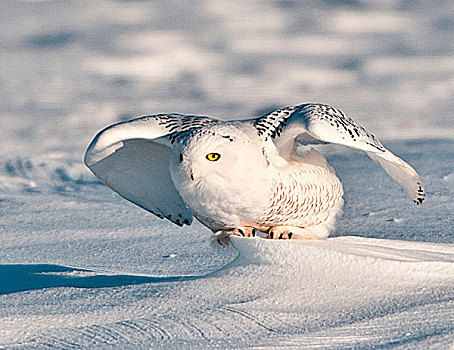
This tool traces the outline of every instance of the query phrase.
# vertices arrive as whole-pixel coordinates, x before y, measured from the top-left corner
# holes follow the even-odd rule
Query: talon
[[[232,236],[233,235],[234,235],[242,237],[251,237],[255,236],[255,230],[253,227],[247,226],[242,226],[238,227],[235,227],[228,230]]]
[[[255,237],[256,233],[256,229],[254,227],[252,230],[252,237]]]
[[[324,234],[324,231],[320,234],[311,230],[310,228],[291,226],[286,226],[281,226],[268,227],[268,238],[275,239],[279,238],[280,239],[306,239],[304,240],[312,239],[316,239],[323,238],[322,234]]]

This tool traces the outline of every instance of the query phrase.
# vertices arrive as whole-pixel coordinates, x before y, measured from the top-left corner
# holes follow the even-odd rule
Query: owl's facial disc
[[[238,152],[236,142],[230,139],[217,135],[210,134],[200,136],[190,140],[186,143],[182,143],[175,155],[175,164],[180,169],[179,172],[186,173],[185,177],[189,180],[194,181],[201,181],[210,177],[223,176],[227,175],[238,161],[237,152]]]
[[[198,133],[194,133],[186,139],[175,145],[174,153],[173,170],[175,181],[191,183],[195,182],[200,186],[206,186],[206,188],[218,188],[221,183],[227,188],[236,187],[245,182],[247,175],[266,168],[266,163],[262,151],[262,146],[255,130],[242,129],[235,125],[224,124],[218,127],[217,125],[207,130],[202,130]]]

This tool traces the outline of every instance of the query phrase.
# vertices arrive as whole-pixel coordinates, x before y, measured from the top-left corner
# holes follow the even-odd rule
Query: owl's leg
[[[306,240],[314,239],[318,239],[317,235],[310,230],[299,227],[289,226],[276,226],[269,228],[267,233],[268,237],[267,238],[276,240],[281,239],[308,239]]]

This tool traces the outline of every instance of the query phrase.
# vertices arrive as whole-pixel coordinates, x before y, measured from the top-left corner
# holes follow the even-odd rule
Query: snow
[[[399,0],[383,2],[291,1],[267,2],[248,1],[134,2],[106,0],[69,2],[5,0],[0,3],[0,348],[15,349],[42,348],[341,348],[449,349],[454,346],[454,156],[454,133],[453,6],[449,3],[413,3]],[[382,140],[386,147],[414,166],[427,186],[427,201],[417,208],[368,156],[353,150],[330,146],[323,149],[345,186],[345,207],[332,238],[325,241],[274,241],[233,237],[230,248],[213,248],[209,231],[197,222],[184,229],[157,218],[124,200],[98,181],[82,163],[84,152],[94,134],[105,125],[139,115],[167,112],[207,115],[228,119],[256,116],[277,107],[304,102],[325,102],[341,108]]]

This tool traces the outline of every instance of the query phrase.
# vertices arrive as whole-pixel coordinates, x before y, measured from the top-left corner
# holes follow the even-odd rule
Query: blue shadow
[[[158,277],[131,275],[104,275],[100,272],[59,265],[45,264],[5,264],[0,266],[0,295],[32,290],[57,287],[96,288],[114,287],[140,284],[170,282],[193,280],[203,278],[203,276],[184,276]],[[86,276],[80,275],[78,277],[77,272],[96,273],[95,275],[90,275]],[[73,276],[67,273],[76,273]]]

